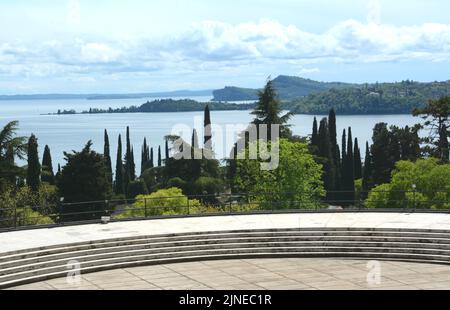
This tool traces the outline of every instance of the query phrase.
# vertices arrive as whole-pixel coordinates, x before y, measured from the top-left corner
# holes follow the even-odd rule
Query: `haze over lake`
[[[144,113],[102,114],[55,115],[42,115],[48,113],[54,113],[61,109],[81,111],[91,108],[115,108],[143,104],[148,99],[124,99],[122,100],[41,100],[19,101],[0,101],[0,126],[4,126],[8,121],[19,120],[19,134],[27,136],[33,133],[38,137],[40,157],[46,144],[50,147],[55,169],[58,163],[65,164],[63,152],[74,150],[80,151],[87,141],[91,139],[95,150],[103,153],[103,135],[104,129],[108,130],[111,146],[111,155],[114,168],[116,155],[118,134],[122,134],[124,142],[126,126],[130,126],[131,140],[133,144],[137,171],[140,171],[140,151],[144,136],[155,149],[155,163],[158,145],[164,148],[164,136],[170,134],[174,125],[186,125],[193,129],[195,120],[202,122],[203,118],[203,112]],[[372,129],[376,123],[383,122],[401,127],[418,123],[421,120],[410,115],[365,115],[343,116],[337,115],[338,142],[344,128],[351,126],[354,137],[358,137],[363,157],[365,153],[365,141],[371,141]],[[212,111],[211,116],[213,124],[221,126],[225,130],[226,124],[248,124],[253,118],[249,111]],[[314,115],[296,115],[291,119],[292,129],[295,134],[303,136],[310,135],[313,121]],[[232,148],[233,141],[225,141],[227,134],[223,133],[222,137],[215,136],[213,140],[215,150],[218,158],[224,158]],[[191,99],[207,103],[212,97],[191,97]],[[190,142],[190,135],[186,135],[185,139]],[[317,115],[318,121],[324,116]],[[202,128],[197,128],[200,136]],[[149,98],[150,101],[159,98]]]

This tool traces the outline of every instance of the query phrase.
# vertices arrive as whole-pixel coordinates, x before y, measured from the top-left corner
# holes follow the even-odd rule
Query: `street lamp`
[[[416,207],[416,188],[417,188],[416,184],[412,184],[413,192],[413,206],[415,210]]]

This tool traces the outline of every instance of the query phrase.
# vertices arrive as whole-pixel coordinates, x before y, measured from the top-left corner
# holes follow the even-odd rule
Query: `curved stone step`
[[[104,256],[107,255],[120,255],[123,251],[125,255],[139,251],[155,250],[167,248],[182,248],[190,246],[206,247],[209,246],[217,246],[223,248],[228,248],[236,246],[249,245],[253,244],[277,246],[318,247],[350,247],[359,248],[368,247],[401,248],[443,250],[450,250],[450,243],[432,243],[406,242],[401,238],[395,238],[399,241],[375,241],[366,237],[364,241],[347,238],[349,240],[332,240],[333,237],[324,238],[320,240],[303,240],[309,238],[281,237],[258,237],[251,239],[238,238],[228,239],[212,239],[170,242],[171,241],[162,242],[115,246],[111,246],[107,248],[97,248],[86,250],[75,250],[70,252],[54,253],[50,252],[45,255],[27,258],[20,258],[0,263],[0,275],[8,273],[9,268],[16,267],[25,268],[29,265],[33,265],[44,262],[50,262],[60,260],[80,259],[83,257],[90,257],[94,255]]]
[[[136,244],[145,244],[151,242],[158,242],[203,240],[205,242],[209,239],[217,240],[218,236],[221,239],[232,239],[238,237],[245,237],[258,238],[258,236],[264,236],[265,238],[274,237],[285,235],[289,237],[304,237],[310,240],[330,240],[327,238],[347,240],[353,240],[353,238],[357,238],[362,241],[366,241],[368,236],[375,241],[404,241],[424,243],[437,243],[450,244],[450,234],[438,233],[428,233],[406,232],[399,235],[395,232],[393,237],[392,232],[376,231],[369,232],[361,230],[351,231],[351,235],[346,231],[339,231],[335,233],[316,231],[303,231],[299,232],[290,230],[276,231],[272,230],[268,232],[260,231],[253,233],[229,232],[223,233],[216,233],[189,234],[180,236],[176,235],[149,236],[130,238],[103,240],[41,248],[25,251],[4,253],[0,254],[0,263],[12,260],[43,256],[53,253],[72,252],[76,250],[92,249],[122,246]]]

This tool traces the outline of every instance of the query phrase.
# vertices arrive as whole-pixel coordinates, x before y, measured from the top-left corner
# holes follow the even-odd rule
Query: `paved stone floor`
[[[441,289],[450,290],[450,266],[444,265],[411,263],[390,261],[371,262],[362,260],[282,258],[284,259],[253,259],[195,262],[119,269],[82,275],[78,284],[69,284],[65,278],[55,279],[17,287],[12,289],[63,290],[72,289],[99,290],[137,290],[180,289],[184,290],[211,289],[259,290],[263,289],[310,290],[346,290],[379,289],[395,290],[406,289]]]

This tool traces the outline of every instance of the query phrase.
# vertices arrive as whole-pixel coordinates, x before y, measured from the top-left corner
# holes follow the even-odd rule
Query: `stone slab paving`
[[[77,242],[136,236],[173,233],[252,229],[315,227],[353,227],[364,228],[368,227],[379,228],[450,229],[450,214],[410,213],[319,213],[303,214],[292,214],[246,215],[181,218],[165,219],[125,222],[110,223],[106,225],[98,224],[75,226],[59,227],[44,229],[17,231],[0,233],[0,253],[24,249]]]
[[[79,283],[69,284],[65,278],[55,279],[11,288],[17,290],[159,290],[163,289],[204,290],[218,289],[223,290],[247,290],[251,289],[262,290],[268,289],[275,290],[377,290],[381,289],[392,290],[408,289],[417,290],[441,289],[450,290],[450,266],[401,262],[380,261],[380,282],[371,284],[366,281],[369,269],[368,261],[360,260],[304,258],[284,258],[282,259],[250,259],[194,262],[141,267],[127,268],[81,275]]]

